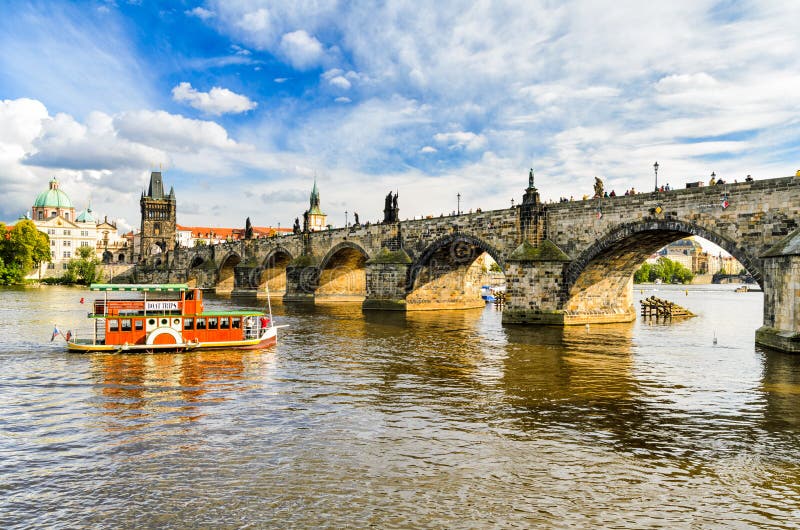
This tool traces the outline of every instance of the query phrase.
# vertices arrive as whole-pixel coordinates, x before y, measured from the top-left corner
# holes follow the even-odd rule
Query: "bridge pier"
[[[506,260],[506,303],[501,320],[505,324],[527,324],[564,325],[565,312],[560,308],[560,296],[564,266],[570,258],[551,242],[545,240],[537,248],[525,240]]]
[[[769,250],[762,256],[763,262],[764,313],[763,326],[756,331],[755,342],[760,345],[792,353],[800,353],[800,230],[797,230]]]
[[[403,311],[407,310],[406,297],[406,290],[408,271],[413,262],[406,252],[401,249],[397,251],[391,251],[384,247],[379,251],[377,255],[366,262],[366,283],[367,295],[362,305],[363,310],[394,310]]]
[[[314,255],[304,254],[293,260],[286,266],[286,292],[283,298],[283,303],[308,303],[313,304],[315,300],[315,292],[319,285],[320,267],[319,269],[320,259]]]

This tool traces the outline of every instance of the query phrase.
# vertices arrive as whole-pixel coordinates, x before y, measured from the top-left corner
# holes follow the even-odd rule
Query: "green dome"
[[[55,177],[50,182],[50,186],[48,190],[43,192],[38,195],[33,206],[37,207],[74,208],[67,194],[62,191],[58,188],[58,183]]]
[[[96,223],[96,219],[93,217],[91,205],[89,207],[78,215],[75,222],[92,223]]]

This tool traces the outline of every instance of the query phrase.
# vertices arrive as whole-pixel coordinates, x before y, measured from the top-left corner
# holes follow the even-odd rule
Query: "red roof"
[[[206,238],[227,239],[239,240],[244,239],[245,233],[245,228],[210,227],[198,226],[185,226],[176,224],[176,229],[180,231],[190,231],[193,238]],[[252,226],[253,236],[257,238],[260,237],[269,237],[276,233],[291,233],[293,229],[287,228],[261,227]]]

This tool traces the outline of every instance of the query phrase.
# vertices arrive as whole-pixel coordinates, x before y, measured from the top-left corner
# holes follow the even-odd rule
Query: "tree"
[[[646,283],[652,281],[650,277],[652,270],[652,266],[648,263],[644,263],[639,270],[636,271],[634,275],[634,283]]]
[[[97,257],[93,247],[89,246],[85,246],[77,248],[78,257],[69,261],[67,265],[67,270],[64,276],[65,280],[70,283],[78,283],[86,285],[97,282],[102,279],[102,271],[99,269],[100,261]]]
[[[634,282],[639,283],[654,282],[657,278],[666,283],[690,283],[694,276],[693,273],[687,268],[680,263],[669,259],[665,257],[661,257],[656,264],[651,264],[645,263],[634,275]]]
[[[49,237],[38,230],[32,221],[26,219],[18,222],[9,232],[4,224],[0,222],[0,262],[2,266],[0,272],[0,283],[6,284],[23,282],[25,276],[29,274],[42,263],[51,261]]]

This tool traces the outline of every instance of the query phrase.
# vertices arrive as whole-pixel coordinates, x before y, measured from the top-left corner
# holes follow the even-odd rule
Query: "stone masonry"
[[[249,240],[193,249],[181,249],[152,257],[119,281],[160,282],[188,282],[204,288],[237,294],[263,295],[267,285],[289,302],[362,301],[364,309],[414,310],[474,307],[480,303],[475,260],[486,251],[504,269],[507,282],[507,304],[502,319],[507,323],[552,324],[560,325],[628,321],[635,318],[632,293],[632,274],[656,249],[688,235],[698,235],[722,247],[741,262],[765,290],[765,326],[796,334],[799,311],[795,311],[797,282],[797,257],[793,254],[764,257],[767,252],[797,229],[800,216],[800,177],[783,178],[555,204],[541,204],[532,181],[521,204],[513,208],[451,216],[366,225],[264,239]]]

